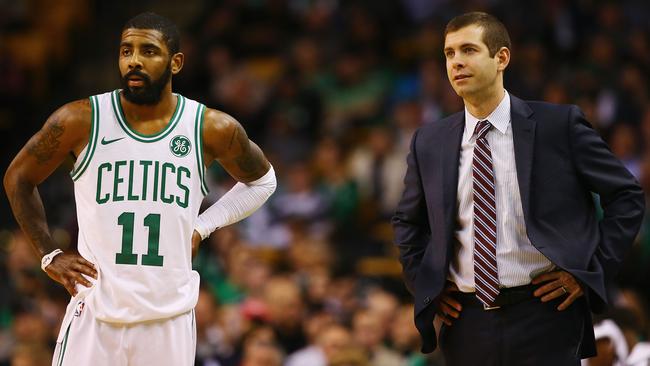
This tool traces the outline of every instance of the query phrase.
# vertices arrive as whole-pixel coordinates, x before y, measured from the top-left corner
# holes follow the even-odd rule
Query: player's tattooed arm
[[[65,126],[60,121],[58,117],[54,116],[53,117],[50,122],[41,131],[38,138],[30,140],[27,146],[27,152],[36,159],[38,164],[43,164],[49,161],[57,150],[61,143],[60,139],[65,131]]]
[[[228,172],[232,177],[241,182],[251,182],[263,176],[270,169],[270,164],[259,147],[254,142],[250,141],[244,129],[239,122],[227,114],[211,109],[206,109],[204,119],[204,142],[206,157],[206,162],[216,159]]]
[[[90,106],[88,100],[83,100],[65,105],[51,115],[41,129],[27,143],[20,151],[9,166],[4,177],[4,186],[16,220],[27,236],[33,247],[41,256],[55,249],[55,243],[51,239],[42,202],[36,187],[62,163],[71,151],[78,153],[83,147],[82,140],[87,140],[90,127]]]
[[[35,134],[20,151],[11,163],[4,176],[4,185],[14,216],[40,258],[57,248],[57,243],[51,238],[44,208],[37,186],[53,172],[72,151],[77,157],[89,139],[91,111],[88,99],[66,104],[50,116],[40,131]],[[50,277],[63,285],[71,295],[76,295],[75,283],[90,287],[90,282],[82,274],[96,278],[97,273],[93,265],[77,254],[71,253],[63,253],[55,257],[46,270]]]

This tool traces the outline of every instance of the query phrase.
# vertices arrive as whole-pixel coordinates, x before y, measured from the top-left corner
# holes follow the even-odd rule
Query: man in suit
[[[408,158],[404,192],[393,219],[395,235],[406,284],[415,297],[415,322],[423,341],[422,352],[432,352],[439,343],[449,365],[579,365],[579,359],[596,354],[590,311],[599,312],[607,302],[607,289],[639,229],[644,211],[644,198],[640,186],[588,123],[579,108],[575,106],[523,101],[503,89],[503,75],[510,60],[510,38],[502,23],[489,14],[475,12],[461,15],[451,20],[446,27],[444,51],[448,78],[456,93],[464,99],[465,110],[420,128],[413,137]],[[604,214],[602,221],[597,219],[592,192],[599,195]],[[438,338],[433,325],[435,315],[443,322]]]

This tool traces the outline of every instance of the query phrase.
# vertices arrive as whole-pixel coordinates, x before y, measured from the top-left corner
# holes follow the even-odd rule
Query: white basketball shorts
[[[168,319],[132,324],[118,324],[99,321],[92,315],[92,309],[81,300],[75,300],[69,304],[59,334],[52,362],[52,366],[79,366],[83,365],[104,366],[146,366],[150,365],[161,366],[173,366],[194,365],[196,345],[196,331],[194,310]]]

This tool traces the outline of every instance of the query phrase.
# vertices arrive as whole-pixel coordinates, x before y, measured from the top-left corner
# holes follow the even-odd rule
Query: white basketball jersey
[[[202,127],[204,106],[177,94],[176,110],[165,128],[155,135],[143,135],[130,128],[123,113],[118,90],[90,97],[92,109],[92,126],[88,145],[80,155],[71,174],[74,184],[79,229],[78,248],[80,254],[98,267],[98,278],[93,287],[84,292],[85,300],[99,320],[118,323],[131,323],[166,318],[189,311],[198,302],[199,274],[191,269],[191,238],[201,202],[207,192],[203,177],[205,168],[202,159]]]

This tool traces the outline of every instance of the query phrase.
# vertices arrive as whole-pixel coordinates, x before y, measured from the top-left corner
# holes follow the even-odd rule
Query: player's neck
[[[121,104],[126,118],[129,123],[137,123],[169,118],[173,113],[176,108],[177,98],[171,91],[171,83],[169,83],[162,92],[160,101],[156,104],[148,105],[135,104],[125,99],[123,95],[120,95]]]

